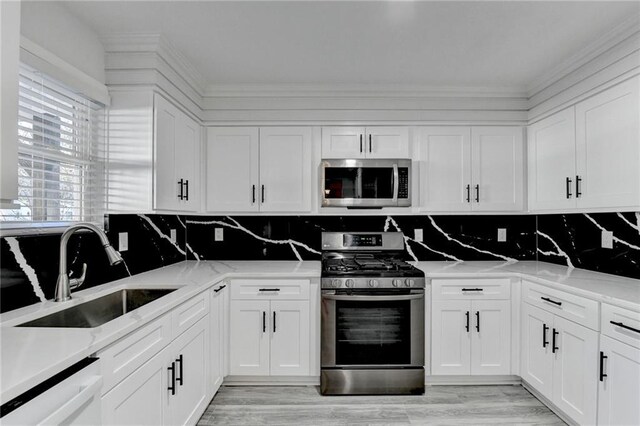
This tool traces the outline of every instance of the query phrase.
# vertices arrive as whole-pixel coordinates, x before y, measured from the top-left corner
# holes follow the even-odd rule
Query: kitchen
[[[392,423],[640,424],[640,126],[640,5],[636,2],[179,2],[1,1],[0,255],[1,424],[355,424]]]

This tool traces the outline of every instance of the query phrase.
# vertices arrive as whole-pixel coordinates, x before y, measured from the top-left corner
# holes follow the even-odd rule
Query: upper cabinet
[[[245,127],[209,127],[207,134],[207,192],[207,212],[307,212],[311,210],[311,139],[311,129],[307,127],[267,127],[263,128]]]
[[[427,127],[420,129],[418,140],[420,167],[421,210],[454,212],[467,211],[518,211],[523,209],[523,178],[524,170],[522,129],[518,127],[491,127]]]
[[[367,158],[410,158],[409,141],[409,127],[322,127],[322,159]]]
[[[175,105],[160,95],[149,90],[133,91],[111,92],[112,101],[109,112],[109,132],[108,155],[109,160],[108,187],[108,211],[113,213],[122,212],[146,212],[163,211],[194,212],[200,210],[200,167],[201,133],[199,124]]]
[[[529,155],[529,202],[531,211],[596,210],[608,209],[625,210],[637,210],[640,205],[640,120],[640,80],[637,76],[530,126],[528,131]]]

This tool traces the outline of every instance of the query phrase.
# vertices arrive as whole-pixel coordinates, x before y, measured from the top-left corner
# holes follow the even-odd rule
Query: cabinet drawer
[[[171,340],[171,313],[164,315],[121,339],[97,354],[101,360],[103,373],[103,394],[132,373],[168,344]]]
[[[209,302],[210,304],[209,292],[203,292],[179,306],[172,311],[172,330],[174,338],[179,336],[209,312]]]
[[[636,312],[604,303],[602,305],[601,328],[601,333],[620,341],[640,349],[640,312]]]
[[[510,299],[511,278],[484,278],[482,279],[434,279],[431,281],[432,287],[432,296],[434,300],[461,300],[484,299]]]
[[[310,280],[306,279],[240,279],[236,280],[232,280],[230,285],[231,289],[231,299],[276,299],[299,300],[307,300],[309,297],[309,290]]]
[[[592,329],[598,331],[599,329],[598,302],[585,298],[524,280],[523,283],[523,300],[528,303]]]

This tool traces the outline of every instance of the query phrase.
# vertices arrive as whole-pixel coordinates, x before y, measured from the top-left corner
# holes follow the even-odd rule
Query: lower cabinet
[[[208,324],[209,318],[205,316],[161,351],[127,377],[102,397],[103,424],[112,425],[172,425],[195,424],[209,401],[208,397],[207,380],[209,376],[209,331]]]
[[[211,290],[210,318],[211,330],[211,337],[210,344],[211,348],[210,383],[210,394],[214,396],[221,385],[225,375],[225,354],[227,346],[225,343],[227,332],[226,332],[228,324],[227,320],[228,298],[228,288],[226,283],[221,283]]]
[[[510,356],[511,352],[510,300],[435,300],[432,305],[432,375],[506,375],[511,374]]]
[[[583,326],[524,302],[522,309],[522,349],[521,376],[525,381],[579,424],[594,424],[596,420],[597,394],[597,361],[598,333]]]

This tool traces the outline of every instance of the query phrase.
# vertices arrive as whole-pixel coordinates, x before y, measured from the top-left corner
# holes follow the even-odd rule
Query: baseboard
[[[272,385],[283,386],[298,386],[302,385],[317,386],[320,384],[320,376],[233,376],[231,375],[224,378],[224,385],[241,386],[268,386]]]
[[[445,375],[437,376],[425,376],[425,385],[429,386],[434,385],[511,385],[518,385],[522,382],[520,376],[510,375],[469,376]]]
[[[570,425],[579,425],[568,416],[547,398],[541,394],[530,385],[526,381],[522,380],[522,386],[537,399],[545,405],[566,423]]]

